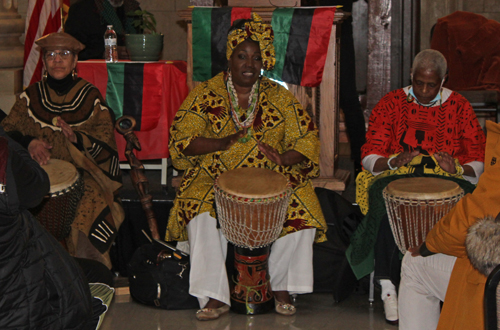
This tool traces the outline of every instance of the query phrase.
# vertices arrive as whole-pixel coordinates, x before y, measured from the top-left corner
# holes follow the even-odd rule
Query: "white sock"
[[[389,295],[397,296],[396,292],[396,288],[393,283],[389,280],[385,279],[381,279],[380,281],[381,289],[381,299],[384,300]]]

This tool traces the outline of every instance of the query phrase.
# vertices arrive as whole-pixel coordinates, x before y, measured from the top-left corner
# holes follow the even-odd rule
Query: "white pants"
[[[212,217],[206,212],[192,219],[187,226],[189,241],[189,247],[191,268],[190,273],[190,286],[189,293],[198,298],[200,306],[204,308],[210,297],[230,305],[230,296],[229,285],[225,265],[227,250],[227,241],[220,230],[216,228],[216,219]],[[313,267],[312,260],[313,252],[312,248],[316,229],[313,228],[286,235],[273,243],[268,263],[271,287],[273,291],[288,291],[292,293],[310,293],[313,289]],[[178,249],[186,249],[186,242],[179,242]]]
[[[402,263],[401,280],[399,290],[399,330],[436,330],[440,315],[440,302],[444,301],[449,281],[456,259],[456,257],[443,254],[437,254],[426,257],[412,257],[410,252],[406,252]]]

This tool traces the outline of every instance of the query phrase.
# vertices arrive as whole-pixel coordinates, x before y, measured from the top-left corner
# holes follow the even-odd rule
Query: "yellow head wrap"
[[[228,35],[226,55],[227,59],[229,60],[235,48],[242,42],[249,38],[259,43],[261,54],[263,61],[263,68],[268,71],[273,69],[275,64],[275,52],[273,44],[274,35],[271,25],[262,23],[262,19],[257,13],[252,13],[252,20],[244,23],[244,29],[236,29],[231,31]]]

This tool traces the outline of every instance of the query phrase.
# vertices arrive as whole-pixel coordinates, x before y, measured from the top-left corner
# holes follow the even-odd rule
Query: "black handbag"
[[[358,282],[346,258],[345,252],[350,243],[350,237],[364,217],[358,207],[354,205],[336,192],[322,188],[314,188],[321,206],[328,228],[326,235],[328,240],[325,242],[313,244],[314,292],[332,292],[335,302],[339,302],[347,298],[355,289]]]
[[[160,241],[155,241],[154,244],[147,244],[138,248],[133,255],[128,265],[128,272],[130,295],[137,301],[144,304],[158,307],[158,308],[174,310],[179,309],[192,309],[199,308],[198,300],[189,294],[189,278],[190,268],[188,255]]]

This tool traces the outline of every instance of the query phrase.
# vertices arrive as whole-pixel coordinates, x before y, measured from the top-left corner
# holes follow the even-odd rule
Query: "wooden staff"
[[[125,155],[131,167],[130,176],[135,189],[139,196],[142,207],[146,214],[148,225],[153,239],[161,239],[158,232],[157,221],[152,206],[152,197],[149,193],[149,182],[144,172],[144,166],[140,160],[135,156],[134,149],[141,150],[141,146],[137,137],[133,132],[136,122],[134,118],[129,116],[122,116],[116,122],[115,127],[118,132],[123,135],[126,141]]]

